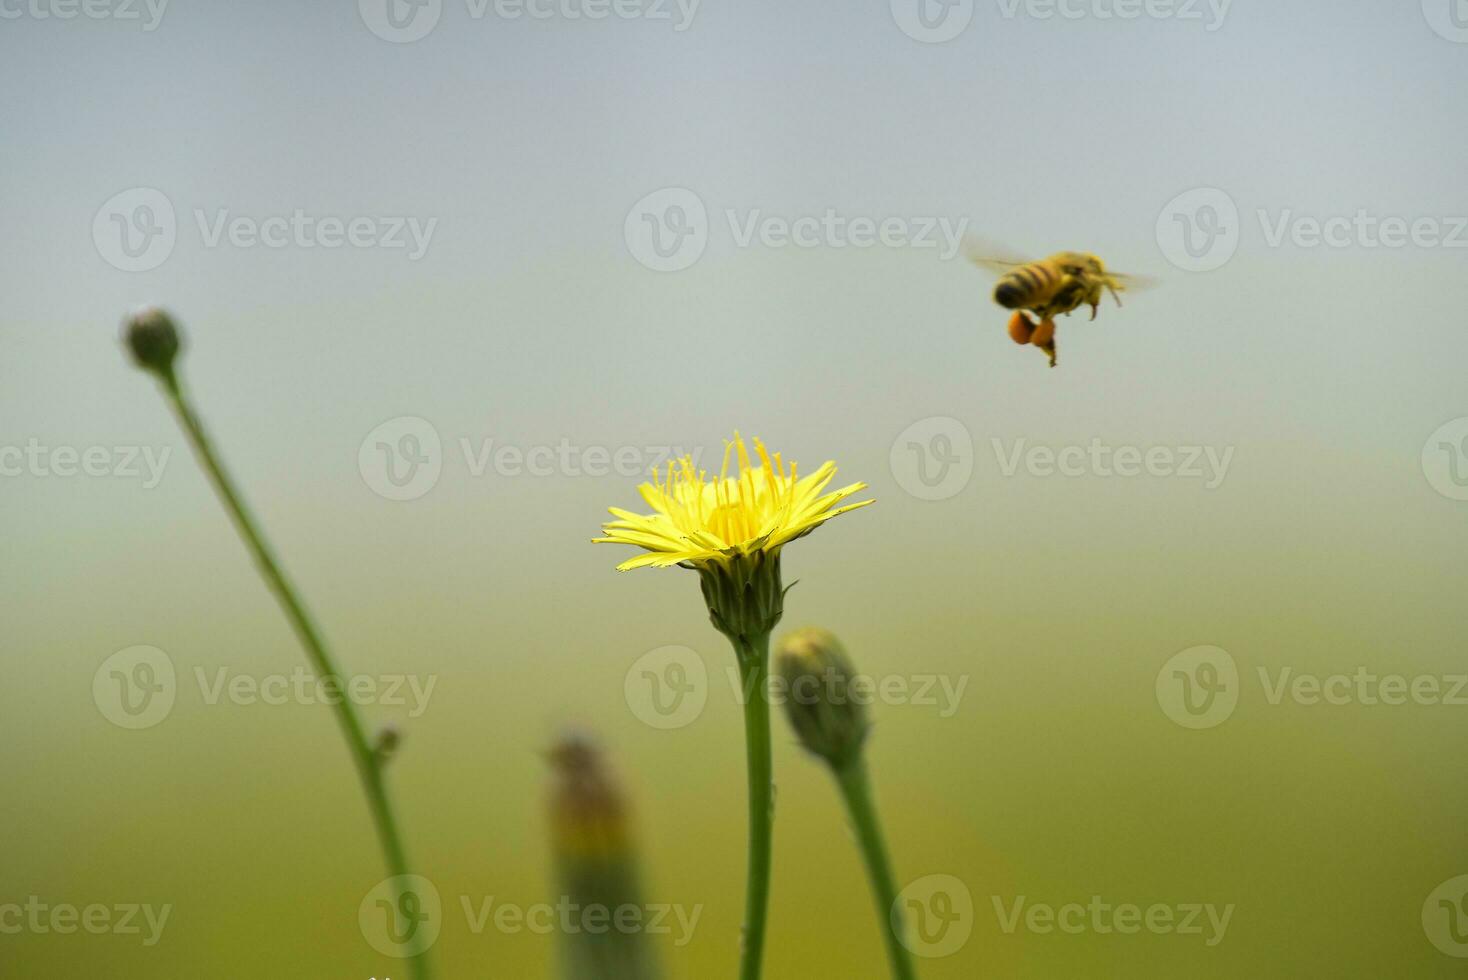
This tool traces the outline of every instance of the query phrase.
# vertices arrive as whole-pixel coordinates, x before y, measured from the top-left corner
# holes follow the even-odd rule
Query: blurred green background
[[[157,945],[126,935],[0,933],[0,975],[406,977],[363,940],[357,905],[385,872],[331,712],[319,705],[207,703],[194,669],[262,677],[292,672],[304,660],[157,395],[117,349],[116,322],[137,301],[166,302],[189,331],[185,370],[203,415],[349,672],[435,679],[427,710],[369,706],[407,734],[391,773],[415,866],[445,898],[436,958],[444,977],[550,977],[554,937],[470,928],[459,904],[555,902],[541,751],[569,724],[598,732],[634,798],[649,901],[703,907],[692,942],[660,948],[671,978],[732,976],[743,900],[744,782],[740,711],[724,678],[733,660],[685,570],[613,572],[622,550],[589,544],[609,504],[636,506],[635,477],[473,473],[459,444],[699,448],[711,464],[734,426],[810,468],[831,457],[879,501],[788,549],[786,626],[829,626],[870,675],[968,679],[958,709],[878,704],[869,756],[899,879],[956,876],[973,896],[968,941],[919,967],[923,977],[1454,977],[1462,967],[1424,934],[1422,904],[1438,885],[1468,871],[1461,751],[1468,705],[1271,704],[1258,674],[1460,674],[1465,504],[1434,491],[1422,448],[1439,425],[1465,415],[1462,251],[1269,246],[1255,214],[1444,216],[1468,214],[1461,176],[1468,139],[1451,114],[1468,68],[1468,48],[1436,35],[1415,5],[1238,6],[1217,31],[1179,20],[1038,19],[979,4],[965,33],[942,45],[906,37],[883,4],[843,11],[707,3],[686,32],[651,20],[477,20],[451,2],[431,35],[404,45],[374,37],[353,5],[170,6],[154,32],[125,21],[19,17],[0,24],[0,217],[0,446],[171,448],[161,481],[21,472],[0,478],[5,683],[0,684],[0,902],[173,906]],[[1092,323],[1061,321],[1059,368],[1008,342],[982,273],[923,249],[735,246],[724,210],[796,218],[832,208],[848,216],[949,216],[1017,249],[1085,248],[1163,283]],[[833,789],[776,717],[778,811],[768,977],[879,977],[884,966],[867,889]],[[408,215],[439,220],[428,252],[205,247],[193,210],[237,214]],[[1090,902],[1234,905],[1226,936],[1005,933],[993,904]],[[999,457],[1026,444],[1233,448],[1221,486],[1183,477],[1005,474]],[[628,253],[623,221],[640,197],[665,186],[693,188],[711,215],[708,252],[684,272],[654,273]],[[1239,206],[1243,240],[1227,265],[1195,274],[1171,266],[1154,229],[1169,199],[1195,186],[1222,188]],[[178,245],[157,269],[129,273],[110,266],[90,235],[99,206],[138,185],[164,192],[178,212]],[[174,709],[152,728],[124,730],[98,710],[92,679],[111,654],[141,643],[166,651],[179,677]],[[1238,663],[1237,709],[1217,727],[1191,731],[1168,719],[1155,687],[1169,657],[1210,643]],[[426,419],[441,439],[441,476],[419,499],[384,500],[359,467],[359,449],[381,423],[404,415]],[[703,712],[675,731],[646,725],[624,685],[640,656],[669,644],[696,650],[711,678]],[[935,417],[959,422],[972,474],[941,501],[914,497],[904,431]]]

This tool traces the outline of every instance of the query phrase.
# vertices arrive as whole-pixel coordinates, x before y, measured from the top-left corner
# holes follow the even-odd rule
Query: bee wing
[[[970,262],[997,275],[1002,275],[1019,266],[1027,264],[1032,260],[988,241],[967,235],[964,240],[964,253]]]

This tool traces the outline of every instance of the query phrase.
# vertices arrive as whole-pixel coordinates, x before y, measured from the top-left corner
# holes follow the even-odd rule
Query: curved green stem
[[[880,920],[892,974],[895,980],[912,980],[916,977],[910,951],[902,944],[900,935],[903,912],[897,905],[897,892],[890,863],[877,817],[867,769],[864,760],[859,756],[843,766],[833,768],[861,849]]]
[[[208,473],[239,534],[250,551],[265,581],[280,603],[320,680],[344,691],[342,676],[309,614],[289,582],[217,455],[175,374],[171,371],[162,374],[163,389],[197,456]],[[334,700],[337,719],[345,737],[361,781],[391,877],[408,875],[408,862],[381,765],[368,738],[366,728],[351,698],[341,697]],[[432,973],[425,949],[414,949],[410,959],[417,980],[431,980]]]
[[[761,975],[771,874],[774,807],[770,712],[768,685],[769,634],[764,634],[735,642],[743,685],[748,782],[749,841],[746,904],[739,980],[757,980]]]

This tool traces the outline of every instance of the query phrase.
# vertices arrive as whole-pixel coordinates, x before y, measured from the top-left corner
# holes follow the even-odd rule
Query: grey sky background
[[[618,549],[588,545],[608,504],[636,506],[635,477],[474,475],[459,445],[684,447],[712,467],[735,426],[810,468],[831,457],[879,501],[791,547],[792,627],[818,621],[847,636],[867,668],[972,671],[974,704],[950,721],[890,711],[878,742],[907,868],[1067,882],[1077,868],[1057,849],[1074,804],[1093,808],[1092,872],[1115,890],[1251,898],[1257,911],[1216,975],[1319,969],[1326,949],[1357,965],[1411,950],[1416,976],[1451,967],[1421,940],[1415,902],[1462,866],[1460,767],[1428,765],[1463,725],[1445,714],[1310,716],[1244,705],[1228,739],[1182,741],[1152,699],[1157,667],[1185,646],[1220,643],[1249,668],[1445,670],[1461,661],[1462,503],[1436,491],[1423,446],[1442,424],[1466,415],[1468,51],[1445,2],[1232,2],[1223,16],[1100,18],[1116,0],[1072,2],[1077,19],[981,0],[952,40],[927,44],[903,32],[887,1],[849,5],[703,0],[684,31],[672,19],[508,19],[445,0],[434,30],[411,44],[383,40],[354,3],[169,3],[154,31],[137,21],[37,18],[30,0],[0,0],[0,447],[142,447],[172,453],[155,488],[134,477],[0,476],[8,684],[3,729],[31,754],[0,774],[68,819],[7,814],[27,846],[16,882],[98,874],[146,891],[157,868],[140,860],[87,869],[76,855],[129,825],[96,825],[76,801],[89,788],[130,800],[138,820],[171,820],[170,800],[197,790],[233,840],[247,811],[223,783],[199,791],[188,776],[223,755],[317,763],[298,777],[278,773],[278,832],[322,791],[310,776],[343,763],[325,720],[304,710],[263,722],[184,708],[147,742],[116,737],[85,693],[102,658],[135,642],[159,645],[180,662],[295,666],[298,655],[156,393],[118,348],[118,320],[140,302],[167,304],[188,332],[184,371],[203,415],[324,622],[361,670],[414,668],[443,674],[441,700],[408,741],[422,755],[401,774],[418,852],[430,869],[482,870],[489,829],[522,858],[537,846],[538,745],[565,720],[590,721],[636,761],[654,831],[681,819],[734,822],[739,797],[685,755],[694,745],[737,768],[737,743],[722,719],[657,742],[621,700],[626,666],[648,648],[684,642],[724,665],[687,573],[613,575]],[[1059,323],[1060,367],[1008,340],[985,273],[934,248],[738,245],[725,212],[791,221],[828,212],[850,218],[959,221],[973,235],[1029,255],[1079,248],[1158,286]],[[1231,448],[1224,479],[1005,476],[999,458],[1017,445],[1080,446]],[[263,219],[299,211],[316,218],[432,221],[427,249],[208,246],[195,214]],[[426,419],[443,444],[441,477],[418,500],[384,500],[359,468],[359,449],[380,424],[403,415]],[[707,211],[707,249],[682,272],[646,268],[623,233],[637,202],[667,187],[690,190]],[[156,268],[126,272],[110,262],[108,201],[135,187],[162,194],[176,213],[176,244]],[[1360,214],[1371,220],[1429,221],[1457,247],[1270,244],[1276,223]],[[972,477],[944,500],[915,497],[902,434],[935,418],[956,420],[971,441]],[[1201,188],[1222,193],[1236,250],[1195,272],[1172,243],[1174,201]],[[816,789],[790,789],[789,847],[831,837]],[[1242,866],[1218,819],[1236,796],[1254,809],[1230,827],[1283,824]],[[706,842],[664,834],[663,882],[701,872]],[[1187,795],[1146,774],[1195,769],[1234,779]],[[1080,943],[1027,960],[1039,976],[1069,958],[1125,968]],[[1343,785],[1370,798],[1372,819],[1403,832],[1383,846],[1371,820],[1350,822]],[[1338,859],[1321,841],[1369,858],[1348,884],[1313,873]],[[151,751],[177,792],[123,782]],[[1199,832],[1217,845],[1185,881],[1177,870]],[[1339,919],[1298,921],[1291,911],[1329,894]],[[233,871],[263,895],[275,881],[245,855]],[[978,945],[924,975],[970,976]],[[789,884],[776,901],[818,903],[815,881]],[[728,959],[717,944],[687,954],[703,973]],[[208,956],[209,933],[193,932],[171,956]],[[346,777],[329,791],[344,815],[360,805]],[[1149,963],[1202,976],[1174,950]],[[495,780],[456,782],[468,756]],[[516,880],[541,882],[542,867],[526,857]],[[496,811],[490,788],[530,802]],[[1397,779],[1383,792],[1353,765]],[[1010,808],[987,779],[1033,804]],[[790,976],[807,953],[784,943]],[[868,911],[854,870],[849,905]],[[1143,810],[1158,819],[1117,836]]]

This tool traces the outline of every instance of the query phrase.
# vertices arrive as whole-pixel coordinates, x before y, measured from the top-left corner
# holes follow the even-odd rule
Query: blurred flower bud
[[[551,808],[558,852],[563,854],[605,856],[621,854],[629,848],[625,803],[621,790],[608,768],[601,750],[588,736],[573,731],[561,737],[546,755],[557,775],[552,795]]]
[[[160,307],[145,307],[128,316],[123,323],[123,338],[134,361],[141,368],[163,376],[170,374],[174,360],[181,347],[180,334],[171,316]]]
[[[601,750],[591,738],[581,733],[569,733],[561,737],[546,756],[555,771],[549,805],[554,855],[563,898],[577,908],[615,911],[631,906],[642,907],[639,861],[633,845],[625,793]],[[645,929],[612,928],[598,933],[583,929],[564,932],[560,938],[561,975],[567,980],[657,980],[660,974],[655,950]]]
[[[837,638],[827,630],[812,627],[800,629],[783,637],[778,650],[778,670],[786,686],[785,705],[787,717],[804,747],[839,769],[858,758],[869,727],[864,706],[853,698],[852,683],[856,671]]]

